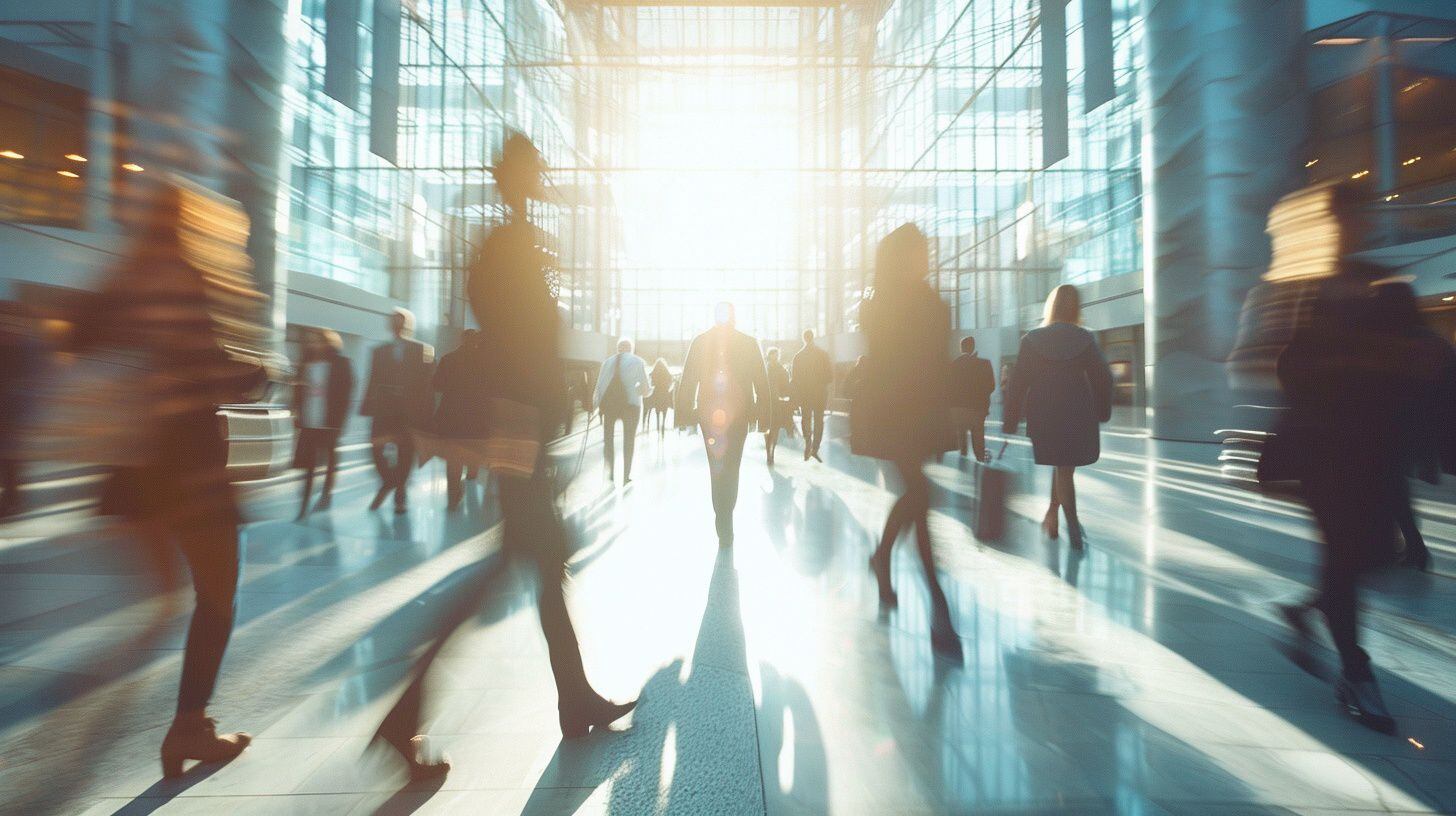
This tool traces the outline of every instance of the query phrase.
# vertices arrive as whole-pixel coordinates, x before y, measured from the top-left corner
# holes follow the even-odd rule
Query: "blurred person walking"
[[[360,414],[371,418],[372,458],[382,484],[370,505],[371,510],[377,510],[393,491],[396,514],[407,512],[407,482],[415,464],[414,430],[428,420],[435,408],[431,384],[434,350],[431,346],[413,339],[414,315],[406,309],[396,307],[389,316],[389,326],[394,339],[375,347],[372,353],[369,375],[360,409]],[[395,453],[392,463],[387,454],[391,445]]]
[[[567,531],[555,505],[555,492],[545,445],[558,435],[570,406],[559,348],[559,319],[556,301],[544,274],[553,261],[538,230],[527,218],[526,201],[540,195],[544,163],[527,137],[515,133],[507,139],[492,174],[510,212],[509,220],[490,232],[470,270],[467,295],[480,330],[479,343],[491,416],[491,437],[513,451],[534,448],[534,462],[528,464],[529,475],[502,470],[498,484],[503,523],[502,556],[509,561],[523,559],[533,564],[539,577],[537,605],[558,696],[559,724],[564,737],[576,738],[616,721],[632,710],[636,703],[611,703],[595,691],[587,680],[576,635],[565,601],[564,589],[569,542]],[[448,758],[428,752],[419,730],[423,721],[425,680],[431,665],[450,635],[475,616],[496,574],[483,568],[459,589],[456,602],[442,615],[410,673],[410,683],[375,735],[401,753],[414,777],[438,776],[450,770]],[[514,435],[522,430],[503,426],[506,409],[515,417],[526,416],[528,439]]]
[[[649,420],[646,424],[651,425],[651,417],[655,417],[659,436],[664,436],[668,413],[672,407],[674,378],[664,358],[658,357],[649,373],[651,393],[648,399]]]
[[[297,380],[294,386],[292,405],[295,426],[297,430],[293,466],[304,470],[298,519],[307,517],[316,469],[321,463],[325,469],[321,496],[314,510],[329,510],[338,463],[337,444],[346,419],[355,381],[351,362],[342,353],[342,340],[335,331],[315,328],[307,333]]]
[[[1371,285],[1383,272],[1363,262],[1342,260],[1335,275],[1320,282],[1308,326],[1300,328],[1278,359],[1277,374],[1289,407],[1266,446],[1258,468],[1261,481],[1297,479],[1322,538],[1317,594],[1306,603],[1279,608],[1296,635],[1293,657],[1299,666],[1314,671],[1313,613],[1322,613],[1339,655],[1341,671],[1335,682],[1336,697],[1355,720],[1382,733],[1394,733],[1395,723],[1380,693],[1369,656],[1359,644],[1359,579],[1366,571],[1391,562],[1399,511],[1392,480],[1405,477],[1407,431],[1402,424],[1449,372],[1449,351],[1410,331],[1408,313],[1405,292],[1391,291],[1385,304]],[[1336,187],[1330,204],[1339,224],[1341,259],[1362,247],[1367,224],[1354,190]]]
[[[615,480],[615,427],[620,420],[623,428],[624,467],[623,484],[630,484],[636,434],[643,407],[643,397],[652,391],[644,360],[633,353],[633,342],[623,337],[618,343],[617,352],[603,362],[595,389],[595,398],[601,412],[604,436],[604,458],[609,482]]]
[[[21,508],[21,464],[15,452],[19,434],[33,400],[30,392],[32,381],[43,361],[44,350],[36,335],[36,329],[24,304],[13,301],[0,301],[0,519],[16,514]]]
[[[1094,464],[1100,457],[1099,425],[1111,419],[1112,373],[1092,333],[1080,326],[1080,292],[1068,283],[1053,288],[1046,301],[1042,326],[1023,335],[1014,369],[1004,386],[1003,427],[1005,434],[1015,434],[1024,417],[1036,464],[1054,467],[1049,505],[1041,527],[1050,538],[1058,538],[1058,512],[1066,517],[1070,546],[1080,551],[1084,546],[1084,533],[1078,514],[1074,477],[1076,467]]]
[[[825,413],[827,408],[829,389],[833,378],[831,361],[828,353],[814,343],[815,336],[812,330],[805,330],[802,335],[804,345],[795,355],[792,362],[793,375],[791,392],[800,409],[802,430],[804,439],[804,461],[813,458],[822,462],[819,452],[824,432]]]
[[[246,733],[218,733],[207,711],[233,625],[235,597],[240,570],[238,528],[241,518],[227,470],[228,444],[217,414],[219,405],[243,400],[266,382],[262,330],[264,298],[253,289],[241,243],[247,225],[239,209],[181,181],[149,188],[153,196],[141,209],[135,245],[109,277],[88,313],[78,319],[74,339],[77,352],[123,349],[144,354],[147,399],[142,411],[123,420],[123,405],[114,405],[119,420],[141,424],[123,429],[131,436],[148,440],[144,458],[113,470],[101,491],[101,513],[125,517],[158,551],[158,569],[166,576],[172,570],[163,550],[175,544],[189,566],[197,602],[187,632],[175,718],[163,740],[160,753],[164,777],[180,776],[185,761],[221,762],[237,756],[251,741]]]
[[[772,397],[759,344],[754,338],[736,329],[736,316],[733,304],[722,301],[715,306],[715,325],[695,338],[690,345],[679,387],[678,407],[686,414],[695,416],[702,433],[710,471],[710,485],[716,532],[720,547],[731,546],[734,539],[733,516],[738,494],[741,460],[749,425],[755,420],[768,422],[764,414]]]
[[[767,464],[773,467],[775,459],[775,452],[780,430],[787,430],[792,437],[794,400],[790,397],[791,383],[789,374],[782,364],[780,350],[775,347],[769,349],[766,356],[766,366],[769,398],[769,417],[764,429]]]
[[[851,446],[854,453],[892,462],[905,488],[891,508],[878,546],[868,561],[877,579],[881,604],[891,608],[899,603],[890,578],[891,550],[902,531],[914,528],[918,553],[931,602],[931,638],[933,649],[957,658],[962,650],[935,567],[928,520],[931,486],[923,471],[926,461],[952,448],[946,377],[950,319],[948,307],[924,280],[929,273],[928,238],[915,225],[906,223],[889,234],[877,248],[873,296],[862,304],[861,323],[869,350],[862,360],[863,380],[854,397],[851,413]]]
[[[433,434],[443,440],[481,438],[487,430],[487,391],[484,378],[485,363],[480,349],[479,331],[466,328],[461,334],[460,343],[456,349],[442,356],[433,375],[433,388],[440,395],[433,422]],[[459,458],[446,453],[445,466],[448,511],[457,510],[463,498],[463,480],[467,465]]]
[[[961,341],[960,346],[962,353],[950,363],[950,400],[952,417],[961,456],[967,455],[966,436],[970,436],[971,450],[978,461],[989,462],[985,444],[985,421],[989,412],[990,398],[995,389],[995,379],[990,361],[976,354],[976,342],[974,336],[966,336]]]

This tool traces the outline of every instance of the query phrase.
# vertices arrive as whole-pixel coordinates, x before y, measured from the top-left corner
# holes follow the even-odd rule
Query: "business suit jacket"
[[[679,388],[679,410],[696,411],[700,422],[711,427],[745,425],[756,419],[767,421],[766,410],[772,398],[762,353],[755,339],[733,328],[717,326],[695,338],[689,348]]]
[[[402,421],[410,425],[421,425],[429,420],[434,407],[432,382],[434,351],[430,345],[411,339],[405,339],[402,360],[396,357],[395,340],[377,346],[372,350],[369,377],[360,409],[361,415],[392,422]]]
[[[990,396],[995,389],[995,378],[990,361],[974,353],[964,353],[950,363],[950,403],[952,407],[967,409],[983,416],[989,413]]]
[[[794,357],[792,363],[792,382],[793,396],[805,405],[814,408],[822,408],[827,402],[829,389],[832,379],[831,361],[827,352],[816,345],[810,344],[799,351]]]
[[[351,361],[341,354],[335,354],[326,361],[329,365],[325,402],[325,427],[332,429],[341,429],[345,423],[354,385],[354,376]],[[292,399],[292,410],[296,426],[302,421],[306,386],[301,368],[299,378],[294,385]]]

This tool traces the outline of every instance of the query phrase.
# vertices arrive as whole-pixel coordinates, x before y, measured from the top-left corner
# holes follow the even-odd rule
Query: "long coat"
[[[354,377],[352,365],[349,359],[341,354],[335,353],[326,360],[329,365],[325,399],[325,412],[324,427],[337,430],[341,429],[345,423],[354,385]],[[295,424],[301,423],[307,387],[300,369],[300,375],[293,388],[292,408]]]
[[[1112,380],[1110,369],[1092,334],[1079,326],[1067,323],[1055,323],[1030,331],[1023,337],[1009,384],[1004,384],[1004,427],[1007,433],[1015,433],[1024,416],[1032,442],[1035,461],[1039,464],[1061,466],[1083,466],[1096,462],[1100,456],[1099,424],[1110,419]]]
[[[921,280],[881,288],[861,308],[861,323],[868,343],[861,380],[854,394],[851,409],[851,446],[854,453],[899,462],[917,462],[950,449],[957,444],[951,431],[946,376],[950,323],[948,306]]]

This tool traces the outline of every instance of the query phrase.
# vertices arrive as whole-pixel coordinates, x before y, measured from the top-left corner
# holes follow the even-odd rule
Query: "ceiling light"
[[[138,164],[129,162],[121,165],[123,169],[132,172],[142,172],[144,168]]]
[[[1369,175],[1370,172],[1367,168],[1366,170],[1362,170],[1355,173],[1349,177],[1353,180],[1357,180],[1364,177]]]
[[[1316,42],[1315,45],[1334,46],[1357,45],[1366,42],[1365,38],[1351,37],[1334,37],[1322,39]]]
[[[14,150],[6,149],[8,150],[0,151],[0,157],[12,159],[25,159],[24,155]]]
[[[1423,158],[1420,156],[1416,156],[1402,162],[1402,166],[1409,166],[1418,162]]]
[[[1404,93],[1409,92],[1425,84],[1425,80],[1424,79],[1418,80],[1402,88],[1400,92]]]
[[[1386,202],[1390,202],[1400,197],[1399,193],[1387,195],[1384,199]]]
[[[69,160],[83,163],[88,161],[87,157],[74,153],[67,153],[64,157]]]
[[[1309,168],[1313,166],[1319,162],[1319,159],[1315,158],[1317,159],[1312,159],[1306,162],[1304,166],[1307,168]]]
[[[69,178],[79,178],[79,175],[77,173],[67,170],[58,170],[57,173],[58,175]]]
[[[1442,298],[1442,302],[1449,302],[1456,301],[1456,295],[1449,295]]]

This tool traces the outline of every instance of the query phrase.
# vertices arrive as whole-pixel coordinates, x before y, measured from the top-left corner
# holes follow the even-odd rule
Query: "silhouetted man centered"
[[[744,445],[750,423],[770,404],[767,374],[758,342],[735,328],[735,312],[732,303],[722,302],[715,305],[715,326],[694,339],[687,354],[679,390],[680,410],[695,412],[702,432],[710,470],[711,495],[720,547],[733,544],[732,516],[737,499],[740,467]]]

